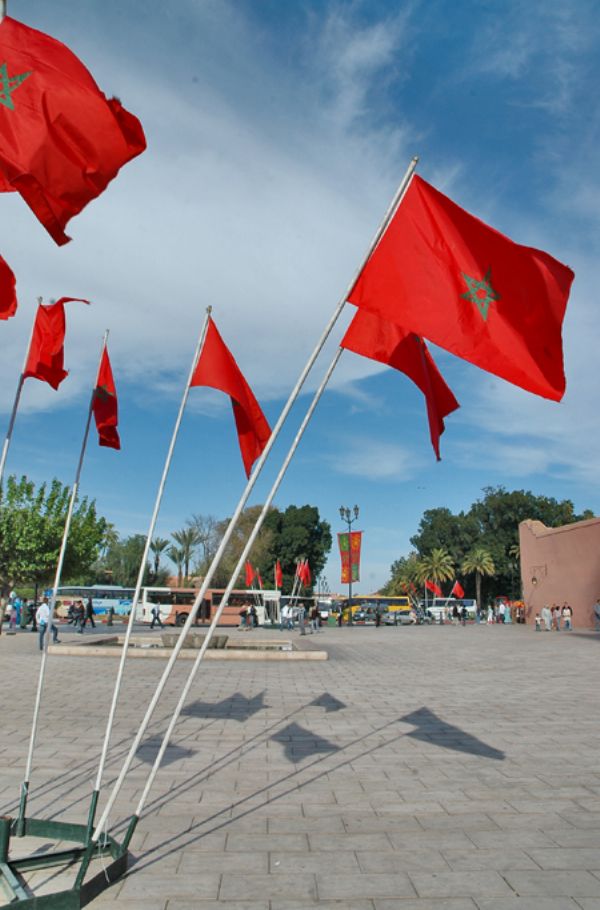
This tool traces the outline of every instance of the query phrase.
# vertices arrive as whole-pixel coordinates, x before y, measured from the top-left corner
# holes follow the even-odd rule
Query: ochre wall
[[[521,523],[519,527],[521,571],[527,622],[532,623],[536,614],[546,603],[551,607],[555,603],[561,607],[565,601],[573,608],[573,627],[590,628],[594,625],[593,606],[600,594],[600,517],[555,528],[547,528],[542,522],[529,520]]]

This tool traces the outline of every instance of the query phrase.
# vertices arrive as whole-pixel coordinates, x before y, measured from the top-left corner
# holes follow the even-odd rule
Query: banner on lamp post
[[[358,531],[338,533],[338,542],[341,560],[341,583],[345,584],[360,580],[360,560],[362,536],[362,532]]]

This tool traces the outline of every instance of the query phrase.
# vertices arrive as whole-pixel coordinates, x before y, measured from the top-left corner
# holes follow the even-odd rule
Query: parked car
[[[383,617],[383,623],[387,625],[403,625],[414,624],[418,621],[414,609],[401,609],[401,610],[389,611]]]

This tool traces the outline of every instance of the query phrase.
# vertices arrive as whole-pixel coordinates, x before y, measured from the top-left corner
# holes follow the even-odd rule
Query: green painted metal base
[[[128,845],[118,843],[108,835],[101,844],[92,844],[90,838],[90,826],[65,822],[27,818],[20,821],[0,816],[0,900],[6,901],[0,904],[0,910],[34,910],[79,910],[112,884],[126,872],[129,858]],[[35,896],[25,883],[24,873],[59,865],[68,866],[79,864],[80,868],[73,888],[45,895]],[[20,859],[10,860],[8,856],[10,835],[44,837],[54,840],[74,842],[78,846],[43,854],[34,854]],[[82,881],[91,859],[99,856],[111,858],[104,862],[101,871],[86,881]]]

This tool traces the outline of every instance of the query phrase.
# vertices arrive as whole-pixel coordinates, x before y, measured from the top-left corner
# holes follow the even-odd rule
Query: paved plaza
[[[212,661],[203,665],[132,846],[134,858],[129,874],[90,904],[99,910],[301,910],[312,907],[352,910],[600,910],[600,635],[583,632],[539,633],[517,626],[424,627],[325,629],[322,634],[295,640],[301,647],[327,649],[330,659],[318,662]],[[117,660],[107,658],[51,655],[32,783],[30,815],[85,822]],[[24,631],[13,637],[0,636],[1,735],[0,740],[0,814],[14,814],[24,765],[38,666],[37,636]],[[107,778],[113,779],[165,661],[145,660],[128,664]],[[111,819],[111,829],[118,833],[140,794],[189,662],[177,668]],[[55,871],[37,872],[36,889],[53,890],[63,883]],[[14,854],[23,850],[24,842],[12,839]]]

